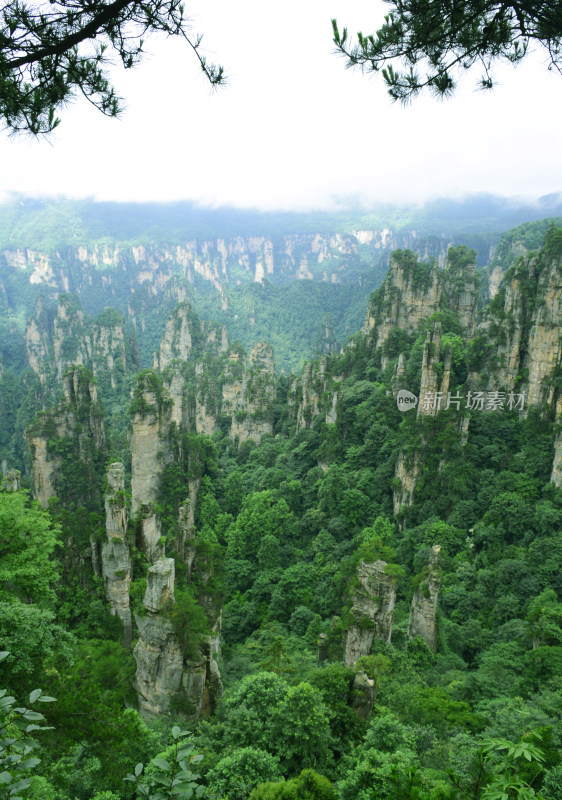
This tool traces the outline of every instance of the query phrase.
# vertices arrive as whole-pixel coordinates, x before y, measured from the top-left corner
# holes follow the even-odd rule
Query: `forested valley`
[[[473,208],[453,213],[436,204],[431,225],[425,211],[380,209],[377,217],[191,218],[181,208],[162,234],[157,212],[60,203],[4,206],[0,214],[0,463],[0,798],[31,800],[120,800],[200,797],[217,800],[561,800],[562,790],[562,219],[514,208],[500,210],[489,199],[480,217]]]

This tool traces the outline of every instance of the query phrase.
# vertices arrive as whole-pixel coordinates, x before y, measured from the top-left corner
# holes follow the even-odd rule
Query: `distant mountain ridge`
[[[526,222],[547,210],[562,212],[562,199],[555,195],[528,206],[513,200],[482,195],[462,200],[435,200],[422,207],[381,205],[368,213],[362,209],[328,213],[265,213],[227,209],[202,209],[187,203],[163,204],[124,204],[66,200],[34,200],[19,198],[0,206],[0,262],[1,354],[4,365],[22,368],[25,363],[23,340],[27,319],[35,313],[38,299],[53,317],[61,293],[75,295],[86,314],[96,316],[108,306],[119,310],[136,331],[142,366],[150,366],[168,315],[178,303],[190,300],[200,317],[227,325],[231,342],[238,339],[248,350],[264,338],[274,345],[277,367],[286,371],[298,368],[316,352],[330,352],[361,326],[370,293],[382,283],[394,249],[411,249],[421,257],[444,266],[449,247],[464,244],[477,250],[477,266],[490,265],[500,238],[500,230],[521,220]],[[325,339],[325,330],[331,330],[329,343]]]
[[[287,212],[264,212],[226,207],[204,208],[189,202],[163,203],[125,203],[62,199],[34,199],[16,196],[10,201],[0,205],[0,247],[44,247],[48,245],[71,244],[77,240],[114,239],[122,241],[136,240],[146,244],[157,234],[160,240],[175,241],[189,239],[227,238],[238,235],[276,237],[289,233],[349,233],[353,230],[390,228],[394,231],[416,230],[419,235],[468,232],[498,232],[545,217],[562,215],[562,193],[545,196],[532,201],[486,194],[470,195],[460,199],[438,198],[422,204],[399,204],[381,203],[370,208],[352,207],[336,211]]]

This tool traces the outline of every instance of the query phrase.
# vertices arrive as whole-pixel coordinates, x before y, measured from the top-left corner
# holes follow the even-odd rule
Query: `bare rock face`
[[[45,301],[41,298],[37,301],[35,316],[28,318],[25,335],[27,360],[30,367],[38,376],[48,395],[55,387],[57,392],[68,368],[82,366],[89,369],[105,391],[122,387],[127,371],[138,371],[139,363],[135,340],[126,336],[125,329],[126,322],[122,314],[115,309],[107,308],[95,320],[84,313],[77,298],[67,294],[61,294],[58,298],[58,307],[54,320],[49,317]]]
[[[545,404],[552,407],[556,394],[552,379],[554,372],[562,366],[562,267],[561,258],[551,260],[547,267],[542,269],[539,275],[537,290],[538,301],[533,317],[528,340],[528,350],[524,360],[524,365],[528,370],[527,398],[529,406],[538,406]]]
[[[375,697],[375,687],[374,680],[368,678],[367,674],[363,671],[359,671],[356,675],[354,680],[352,694],[352,707],[361,719],[367,719],[373,708]]]
[[[107,540],[101,547],[101,565],[106,594],[112,614],[120,618],[123,625],[123,644],[128,647],[131,645],[132,633],[132,621],[129,598],[129,590],[132,574],[130,554],[126,540],[127,526],[127,514],[124,493],[124,466],[120,461],[110,465],[107,475],[107,489],[105,497],[106,527]]]
[[[14,469],[10,469],[5,472],[2,478],[1,490],[5,492],[16,492],[20,490],[20,482],[21,474],[18,470]]]
[[[170,396],[157,377],[153,373],[141,374],[136,390],[137,410],[133,417],[131,446],[132,468],[131,486],[132,490],[132,514],[141,513],[141,529],[142,541],[149,561],[156,561],[163,553],[161,542],[162,533],[160,520],[154,508],[158,494],[161,474],[171,457],[169,442],[172,402]]]
[[[436,613],[438,596],[442,578],[439,563],[440,546],[434,545],[430,555],[427,574],[416,588],[413,595],[408,628],[408,635],[410,639],[418,635],[422,637],[435,653],[437,646],[437,636]]]
[[[445,407],[451,372],[451,351],[449,347],[442,354],[441,337],[441,322],[435,322],[432,331],[427,331],[424,347],[418,411],[418,416],[423,415],[435,416],[439,411]]]
[[[344,660],[345,666],[352,667],[358,659],[370,653],[374,637],[389,642],[392,630],[396,591],[395,579],[385,573],[386,562],[378,560],[372,563],[360,562],[357,572],[358,584],[352,593],[351,624],[347,632]]]
[[[392,393],[395,398],[400,390],[404,389],[408,389],[406,371],[406,359],[404,353],[400,353],[393,374],[391,382]]]
[[[107,482],[107,489],[105,497],[106,529],[108,539],[117,538],[122,540],[126,536],[128,519],[124,495],[124,466],[122,462],[114,462],[109,466],[106,478]]]
[[[28,430],[27,436],[27,440],[32,459],[31,464],[34,497],[46,509],[49,499],[56,494],[55,487],[55,476],[60,465],[60,459],[48,452],[48,440],[45,436],[35,435]]]
[[[27,429],[26,436],[31,456],[31,467],[35,497],[45,508],[51,496],[57,496],[65,504],[64,491],[59,483],[63,460],[53,443],[59,440],[71,451],[77,463],[81,462],[82,477],[87,477],[83,484],[85,494],[72,500],[90,507],[92,486],[96,483],[95,473],[96,463],[103,459],[106,451],[106,441],[103,415],[97,394],[97,388],[88,371],[80,367],[71,367],[63,378],[64,400],[53,408],[39,415],[35,422]]]
[[[398,479],[395,483],[393,490],[393,506],[394,514],[397,514],[404,508],[412,505],[414,498],[414,490],[421,471],[421,454],[418,449],[412,453],[399,452],[395,470],[395,478]]]
[[[324,416],[325,422],[331,424],[336,423],[338,404],[341,397],[341,388],[342,376],[334,376],[328,373],[329,357],[325,355],[315,361],[305,364],[301,376],[293,379],[290,388],[288,403],[290,412],[296,420],[297,431],[310,427],[314,418],[320,415]]]
[[[87,366],[91,360],[91,342],[86,334],[86,325],[85,316],[77,300],[69,295],[60,295],[57,312],[54,322],[53,337],[54,361],[57,372],[57,377],[60,381],[68,366],[75,365]]]
[[[155,613],[164,608],[166,604],[174,602],[175,564],[174,558],[161,558],[149,568],[147,587],[143,601],[143,605],[150,611]]]
[[[194,336],[193,325],[195,320],[191,307],[188,303],[183,303],[177,307],[168,319],[163,337],[161,341],[158,362],[159,369],[163,370],[175,360],[185,361],[191,357]]]
[[[223,691],[218,666],[213,658],[210,637],[203,637],[195,657],[186,658],[181,644],[172,622],[161,613],[174,602],[174,560],[164,558],[156,562],[149,570],[147,588],[143,603],[148,612],[144,615],[134,615],[140,637],[133,652],[137,667],[135,682],[141,714],[152,715],[163,713],[173,710],[195,721],[203,714],[212,712],[215,701]]]
[[[124,317],[113,309],[106,309],[91,327],[90,337],[91,343],[91,358],[92,370],[96,378],[106,379],[113,390],[122,385],[124,374],[129,370],[140,370],[136,350],[128,359],[127,354]]]
[[[240,444],[249,439],[259,444],[263,435],[273,433],[273,403],[275,399],[275,371],[273,351],[269,344],[262,342],[255,344],[250,353],[249,365],[246,364],[246,358],[242,348],[232,347],[229,352],[222,392],[222,408],[224,413],[232,416],[230,434],[232,438],[237,437]]]
[[[486,306],[475,334],[483,342],[482,355],[469,376],[470,385],[491,391],[499,389],[508,393],[514,390],[525,395],[524,414],[529,407],[554,410],[559,394],[554,378],[562,366],[562,267],[560,255],[547,254],[544,250],[537,256],[524,256],[502,276],[501,282],[495,292],[494,302]]]
[[[551,480],[557,488],[562,488],[562,430],[557,436],[554,443],[554,454],[551,478]],[[560,399],[557,405],[558,409],[557,419],[562,423],[562,399]]]
[[[171,420],[181,429],[191,429],[198,433],[213,435],[219,428],[221,382],[217,380],[216,367],[229,347],[226,327],[212,322],[200,320],[188,302],[182,302],[169,316],[159,350],[154,359],[154,366],[162,372],[166,388],[173,401]]]
[[[417,331],[419,323],[445,307],[457,313],[465,334],[470,337],[475,329],[478,297],[478,282],[475,272],[475,263],[469,251],[464,248],[451,248],[448,253],[445,269],[440,269],[438,265],[429,266],[418,263],[416,255],[409,251],[398,251],[393,254],[389,271],[380,289],[373,293],[363,331],[370,336],[372,347],[382,349],[382,367],[385,368],[389,360],[385,346],[394,327],[410,333]]]
[[[180,507],[178,525],[179,523],[180,540],[178,543],[178,551],[183,554],[187,569],[187,580],[189,581],[191,575],[193,563],[196,554],[194,517],[197,492],[194,493],[196,499],[192,500],[191,493],[191,484],[196,484],[192,480],[190,483],[190,497],[187,503]]]
[[[176,637],[172,623],[164,618],[153,615],[142,616],[135,614],[135,620],[139,635],[134,651],[134,657],[137,665],[135,683],[141,713],[149,715],[169,712],[172,698],[180,691],[183,672],[183,659],[180,645]]]
[[[49,344],[48,321],[44,301],[41,297],[37,302],[36,307],[36,317],[31,317],[27,320],[25,337],[26,353],[27,361],[32,370],[37,374],[42,385],[46,383],[46,378],[49,349]]]

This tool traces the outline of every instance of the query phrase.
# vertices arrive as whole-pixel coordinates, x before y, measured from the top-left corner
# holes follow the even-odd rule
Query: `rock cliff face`
[[[133,414],[131,445],[131,469],[132,515],[140,512],[142,543],[149,561],[154,561],[163,554],[161,539],[162,535],[160,519],[155,509],[162,471],[172,457],[169,440],[173,402],[158,376],[154,373],[147,371],[139,376],[132,407]]]
[[[461,394],[461,402],[452,407],[459,412],[455,423],[460,445],[464,446],[468,432],[468,417],[465,412],[467,394],[498,392],[504,408],[518,408],[523,415],[534,406],[548,419],[562,420],[562,261],[558,245],[547,238],[547,245],[538,253],[524,254],[513,267],[503,263],[491,274],[493,299],[477,312],[478,283],[470,253],[461,247],[450,251],[445,269],[419,264],[414,253],[395,253],[387,277],[380,289],[373,293],[363,331],[383,370],[396,356],[396,343],[404,334],[412,340],[426,327],[417,415],[421,426],[417,429],[422,450],[424,441],[423,420],[446,408],[453,372],[451,351],[443,347],[439,322],[428,328],[428,320],[439,311],[453,311],[467,347],[468,378]],[[395,470],[394,513],[411,504],[415,487],[419,478],[423,453],[410,450],[399,453]],[[407,385],[406,364],[403,356],[397,356],[392,381],[393,394],[404,388],[415,392],[417,387]],[[552,479],[559,484],[562,480],[562,443],[556,441]],[[317,391],[303,405],[312,410],[307,413],[315,415],[321,392]],[[484,394],[481,409],[494,410],[488,395]]]
[[[558,378],[562,371],[562,257],[547,246],[539,253],[523,257],[507,271],[492,302],[485,308],[474,338],[474,355],[469,382],[472,387],[490,391],[516,392],[525,396],[523,412],[532,407],[554,412],[561,393]]]
[[[105,389],[116,389],[122,386],[126,372],[137,371],[139,367],[135,346],[128,348],[125,318],[115,309],[106,309],[95,321],[85,315],[77,299],[71,295],[61,294],[58,298],[57,313],[51,323],[44,299],[37,300],[36,314],[28,319],[25,337],[27,361],[44,386],[49,381],[60,385],[64,374],[68,368],[77,365],[89,368]]]
[[[447,393],[449,388],[451,369],[451,348],[446,348],[442,354],[441,335],[441,323],[435,322],[432,331],[427,331],[424,348],[418,409],[418,415],[424,415],[435,416],[440,410],[446,406]]]
[[[452,357],[451,347],[442,347],[441,323],[437,321],[426,333],[423,351],[417,418],[435,417],[442,411],[448,409],[451,399],[448,395],[451,377]],[[427,443],[423,429],[420,429],[418,449],[412,449],[410,443],[398,453],[395,469],[395,478],[393,490],[393,508],[395,515],[413,503],[415,490],[423,463],[423,451]],[[408,387],[405,378],[405,368],[403,356],[399,356],[392,380],[393,392],[396,396],[398,390]],[[463,447],[466,441],[469,419],[461,417],[456,430],[461,430]],[[460,407],[462,400],[453,400],[452,408]]]
[[[355,676],[353,685],[352,696],[352,706],[354,710],[361,719],[367,719],[373,708],[375,697],[375,683],[373,679],[370,679],[364,671],[359,671]]]
[[[442,265],[446,257],[448,240],[436,237],[420,238],[415,231],[397,233],[385,228],[379,230],[357,230],[345,233],[327,234],[320,233],[288,234],[273,239],[262,235],[233,236],[229,238],[193,239],[170,245],[148,246],[117,242],[110,244],[104,242],[65,248],[65,252],[44,253],[26,248],[4,250],[0,256],[7,267],[26,274],[30,284],[58,292],[68,292],[71,285],[80,291],[103,289],[110,297],[126,280],[130,290],[148,287],[154,295],[160,294],[175,281],[194,286],[212,287],[220,293],[226,285],[244,282],[262,282],[266,278],[270,280],[295,279],[322,280],[335,283],[350,275],[357,275],[364,269],[364,265],[397,248],[410,248],[419,252],[422,258],[433,257]]]
[[[360,562],[357,572],[358,585],[354,588],[352,594],[351,623],[347,633],[344,660],[345,666],[352,667],[358,659],[369,654],[374,638],[390,641],[392,630],[396,592],[395,579],[385,573],[386,561],[376,561],[372,563]]]
[[[551,478],[551,481],[555,484],[557,488],[562,488],[562,398],[559,398],[556,409],[556,419],[560,426],[559,431],[555,438],[554,447],[554,454]]]
[[[412,505],[414,498],[414,492],[420,473],[422,461],[422,456],[421,451],[417,450],[410,452],[399,451],[395,469],[395,481],[393,491],[393,508],[394,514],[398,514],[403,508]]]
[[[444,269],[419,263],[415,254],[409,251],[399,251],[393,254],[389,271],[380,289],[372,294],[363,331],[369,336],[371,347],[381,350],[383,369],[389,361],[389,348],[392,330],[397,329],[413,335],[417,332],[421,323],[443,308],[456,313],[466,336],[471,337],[475,327],[479,285],[475,270],[475,255],[463,247],[450,249]]]
[[[59,298],[57,314],[53,324],[53,348],[54,356],[53,365],[56,369],[57,379],[61,380],[64,373],[69,366],[74,365],[86,366],[91,360],[91,343],[85,334],[85,316],[77,301],[69,295],[61,295]]]
[[[21,483],[20,480],[21,476],[19,471],[14,469],[4,471],[2,478],[0,490],[6,492],[16,492],[20,490]]]
[[[222,387],[222,409],[225,414],[231,416],[230,436],[238,439],[240,444],[249,439],[259,444],[263,435],[273,433],[273,405],[275,398],[275,368],[272,347],[266,343],[258,343],[251,350],[248,365],[242,348],[234,347],[230,349],[225,370],[225,378]]]
[[[38,376],[42,385],[46,384],[47,370],[49,366],[49,339],[48,335],[49,325],[44,299],[40,298],[36,304],[36,313],[35,317],[30,317],[27,321],[25,336],[25,343],[27,360],[30,367]]]
[[[170,315],[155,364],[162,372],[166,388],[173,401],[172,420],[179,428],[201,434],[213,435],[220,428],[222,417],[231,416],[230,435],[241,443],[249,439],[259,443],[264,433],[271,433],[273,428],[273,404],[275,397],[275,370],[272,347],[265,343],[258,343],[251,350],[248,363],[243,349],[238,344],[229,348],[226,327],[200,321],[188,303],[183,303]]]
[[[144,615],[134,615],[140,637],[133,652],[137,666],[135,683],[141,713],[151,715],[163,713],[172,709],[193,721],[213,708],[214,702],[223,692],[217,665],[212,656],[208,637],[201,642],[196,658],[186,658],[181,642],[172,622],[163,615],[175,604],[174,583],[175,579],[174,560],[170,558],[161,558],[149,570],[147,587],[143,603],[146,610]]]
[[[440,546],[435,545],[432,548],[426,573],[416,588],[413,595],[408,628],[408,637],[413,638],[418,635],[423,638],[431,649],[435,652],[437,648],[437,634],[436,615],[438,596],[442,578],[439,563]]]
[[[26,435],[31,456],[31,465],[35,498],[46,508],[49,498],[56,495],[64,504],[68,501],[89,507],[100,505],[94,496],[96,483],[95,474],[105,455],[107,449],[102,409],[98,399],[96,384],[91,380],[91,373],[80,367],[72,367],[63,377],[64,400],[52,409],[39,415],[35,423],[27,429]],[[81,463],[80,476],[76,472],[76,463]]]
[[[107,474],[107,490],[105,496],[106,529],[107,541],[103,543],[101,551],[101,564],[106,594],[112,614],[116,615],[121,619],[123,626],[123,644],[127,647],[131,646],[132,632],[132,620],[129,599],[129,588],[132,576],[132,568],[128,544],[126,538],[128,521],[125,501],[124,484],[124,466],[120,461],[110,465]]]
[[[199,482],[190,489],[190,497],[187,502],[179,508],[179,518],[178,522],[179,534],[179,539],[177,543],[178,552],[182,555],[186,565],[186,577],[189,582],[191,577],[193,564],[197,550],[195,543],[195,529],[194,525],[195,507],[199,485]]]
[[[341,395],[342,375],[332,375],[329,368],[330,358],[325,354],[316,361],[310,362],[305,365],[301,375],[292,379],[288,398],[289,410],[292,416],[296,421],[297,431],[311,426],[313,420],[319,416],[323,416],[326,423],[332,424],[336,422],[338,405]]]

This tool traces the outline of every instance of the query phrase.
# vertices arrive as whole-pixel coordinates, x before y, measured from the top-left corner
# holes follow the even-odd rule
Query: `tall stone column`
[[[422,637],[434,653],[437,648],[437,632],[436,615],[438,596],[442,579],[439,563],[440,546],[434,545],[431,551],[426,575],[416,588],[413,595],[408,628],[408,635],[410,639],[418,635]]]
[[[102,571],[106,594],[113,615],[118,615],[123,624],[123,644],[128,647],[131,645],[132,633],[132,621],[129,600],[129,588],[131,580],[131,561],[126,537],[128,520],[124,490],[124,466],[120,461],[110,465],[107,475],[107,490],[105,496],[106,530],[107,540],[102,547],[101,555]]]
[[[375,637],[387,642],[391,639],[396,592],[396,583],[394,578],[385,572],[386,562],[378,560],[372,563],[360,562],[357,572],[358,585],[352,596],[351,624],[348,629],[344,657],[344,662],[347,667],[353,667],[358,659],[369,654]]]

